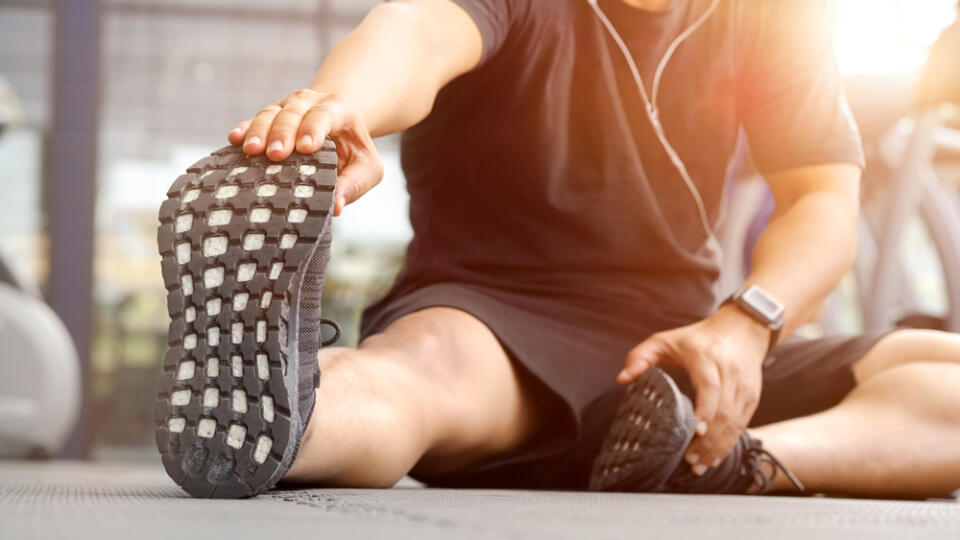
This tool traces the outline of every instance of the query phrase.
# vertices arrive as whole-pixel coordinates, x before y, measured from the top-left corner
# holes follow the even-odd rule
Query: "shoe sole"
[[[658,491],[678,465],[695,432],[696,420],[689,399],[682,394],[672,379],[660,369],[655,367],[649,369],[629,387],[597,457],[594,462],[589,487],[592,491]]]
[[[269,162],[264,156],[248,157],[236,146],[226,147],[197,162],[173,183],[159,212],[158,242],[171,322],[156,402],[156,441],[166,471],[173,480],[195,498],[237,498],[253,496],[275,485],[291,466],[303,427],[300,419],[296,314],[305,268],[330,225],[337,176],[335,147],[329,139],[320,152],[310,156],[297,154],[280,163]]]

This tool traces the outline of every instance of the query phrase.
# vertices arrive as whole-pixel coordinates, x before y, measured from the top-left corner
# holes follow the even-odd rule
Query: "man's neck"
[[[635,8],[647,11],[662,11],[668,8],[673,1],[674,0],[621,0],[626,4],[634,8]]]

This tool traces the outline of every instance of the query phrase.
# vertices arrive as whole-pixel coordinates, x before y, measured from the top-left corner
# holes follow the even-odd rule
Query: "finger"
[[[743,406],[737,399],[738,394],[739,380],[725,375],[720,383],[720,399],[717,411],[712,421],[707,423],[709,428],[707,432],[695,438],[688,449],[685,457],[690,464],[696,468],[700,465],[708,468],[714,466],[728,454],[739,434],[739,427],[742,421]],[[702,466],[698,470],[706,470]]]
[[[648,369],[652,366],[659,364],[669,357],[669,350],[660,337],[655,334],[630,351],[627,356],[624,369],[618,374],[617,382],[622,385],[627,385],[631,383],[639,377]]]
[[[274,161],[280,161],[286,158],[293,152],[295,144],[295,137],[305,114],[312,104],[299,99],[289,98],[284,106],[276,116],[267,135],[267,157]]]
[[[306,154],[313,153],[319,150],[322,146],[324,139],[333,132],[339,129],[338,117],[328,104],[321,104],[310,108],[304,116],[296,136],[296,147],[298,152]]]
[[[345,206],[354,202],[382,180],[383,170],[379,164],[379,160],[363,154],[358,154],[354,159],[343,167],[338,175],[337,198],[334,208],[334,215],[339,217]]]
[[[266,147],[266,140],[267,134],[276,116],[281,109],[280,105],[275,103],[266,107],[257,114],[252,121],[247,131],[245,139],[243,143],[243,151],[249,155],[257,155],[262,153]]]
[[[233,130],[232,129],[228,135],[228,140],[231,144],[238,145],[242,143],[245,140],[246,134],[253,119],[248,119],[236,125]]]
[[[709,433],[710,427],[715,419],[722,397],[721,379],[717,365],[713,362],[705,360],[701,357],[690,362],[687,372],[696,393],[695,415],[702,425],[698,425],[698,431],[702,434]]]

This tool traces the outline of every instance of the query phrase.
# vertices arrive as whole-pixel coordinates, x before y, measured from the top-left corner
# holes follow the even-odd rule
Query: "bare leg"
[[[858,385],[840,404],[819,414],[773,424],[752,430],[753,435],[799,477],[810,491],[864,496],[925,497],[946,496],[960,487],[960,336],[926,331],[901,331],[884,338],[854,367]],[[782,475],[773,487],[774,491],[791,487]]]
[[[315,408],[295,462],[286,480],[358,487],[391,486],[416,466],[424,472],[436,473],[454,470],[518,446],[536,430],[538,417],[534,401],[499,342],[487,327],[469,314],[450,308],[431,308],[405,316],[380,334],[367,339],[356,349],[324,349],[319,356],[322,377]]]

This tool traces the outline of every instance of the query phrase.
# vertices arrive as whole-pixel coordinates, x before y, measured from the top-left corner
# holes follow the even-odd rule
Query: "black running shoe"
[[[673,380],[659,368],[651,367],[630,385],[594,463],[589,488],[595,491],[623,491],[656,492],[661,491],[673,472],[683,460],[683,454],[694,435],[697,422],[690,401],[678,388]]]
[[[166,471],[174,481],[194,497],[236,498],[253,496],[273,487],[291,467],[306,425],[312,413],[320,375],[316,355],[322,344],[321,325],[337,325],[321,318],[320,303],[325,269],[329,258],[330,230],[337,178],[335,145],[329,139],[315,155],[296,154],[276,164],[262,156],[248,157],[236,146],[227,146],[191,166],[172,185],[160,209],[158,239],[171,323],[156,404],[156,440]]]
[[[694,435],[697,422],[691,403],[668,375],[658,368],[650,368],[630,386],[593,466],[589,489],[596,491],[664,492],[679,493],[745,493],[753,487],[761,493],[771,484],[779,469],[783,471],[802,493],[803,487],[799,480],[757,441],[744,432],[726,459],[699,477],[682,457]]]

